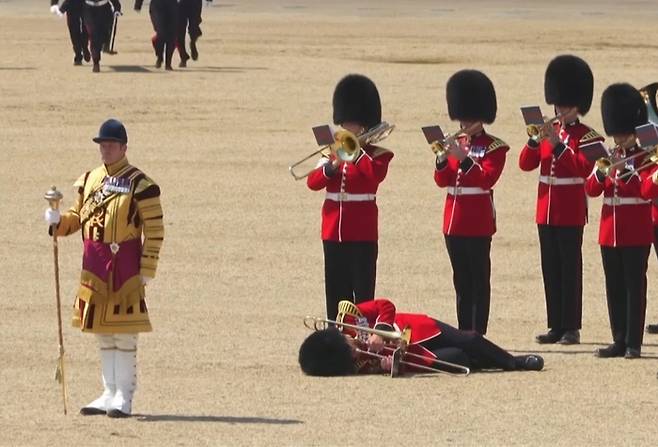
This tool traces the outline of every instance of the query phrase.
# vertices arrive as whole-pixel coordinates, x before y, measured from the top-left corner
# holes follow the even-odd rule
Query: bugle
[[[391,377],[397,377],[400,373],[400,369],[398,365],[403,365],[423,371],[427,372],[451,375],[452,376],[466,376],[470,374],[470,368],[457,364],[441,360],[437,358],[432,358],[404,351],[398,348],[393,348],[385,345],[384,350],[386,354],[377,353],[367,350],[357,349],[357,352],[374,358],[383,359],[387,358],[389,355],[393,357],[391,372]],[[446,367],[460,372],[454,372],[423,364],[419,362],[411,361],[411,359],[430,361],[434,365]]]
[[[333,154],[342,161],[347,162],[353,161],[357,156],[361,147],[370,144],[374,144],[388,137],[395,127],[395,126],[384,121],[368,130],[358,135],[344,129],[341,129],[333,133],[333,143],[328,144],[321,147],[307,156],[289,166],[289,171],[295,180],[300,180],[311,174],[317,167],[309,170],[303,174],[296,174],[295,169],[306,161],[319,155],[322,157],[329,158]]]

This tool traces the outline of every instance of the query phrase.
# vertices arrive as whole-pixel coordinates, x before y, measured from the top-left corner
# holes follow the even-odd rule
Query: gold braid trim
[[[487,154],[501,148],[508,147],[507,143],[506,143],[502,140],[496,137],[492,136],[491,136],[493,139],[492,143],[489,144],[486,151]]]
[[[594,130],[591,130],[587,133],[582,137],[581,136],[580,142],[583,143],[589,142],[595,140],[603,139],[603,138],[599,133]]]

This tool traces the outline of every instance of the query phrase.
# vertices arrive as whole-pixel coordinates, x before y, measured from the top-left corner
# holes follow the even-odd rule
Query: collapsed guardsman
[[[127,417],[131,415],[133,397],[136,386],[136,356],[138,333],[152,331],[145,300],[145,285],[155,276],[164,230],[159,187],[139,169],[129,164],[126,155],[128,138],[124,125],[119,120],[111,119],[103,123],[97,137],[92,140],[99,144],[103,165],[85,173],[74,183],[77,193],[73,206],[61,216],[58,210],[47,209],[45,219],[58,236],[67,236],[81,230],[83,242],[83,258],[80,284],[74,304],[73,325],[83,331],[95,334],[99,342],[104,390],[101,396],[81,409],[80,414],[87,415],[106,414],[110,417]]]

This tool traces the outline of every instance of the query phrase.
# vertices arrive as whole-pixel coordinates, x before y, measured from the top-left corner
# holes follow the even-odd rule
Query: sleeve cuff
[[[595,170],[595,174],[596,180],[600,183],[604,183],[606,178],[606,176],[598,169]]]
[[[331,177],[336,173],[337,169],[331,162],[327,163],[323,166],[323,172],[326,177]]]
[[[553,155],[557,158],[559,158],[563,153],[566,149],[566,147],[563,143],[559,142],[553,149]]]
[[[389,332],[394,330],[393,326],[387,323],[377,323],[374,327],[374,329],[378,330],[389,331]]]
[[[529,138],[527,144],[527,146],[531,149],[537,149],[539,146],[539,142],[536,140],[532,138]]]
[[[447,159],[443,158],[444,159],[439,159],[437,156],[436,163],[436,170],[439,171],[445,169],[447,165],[448,164]]]
[[[469,157],[466,157],[460,164],[460,169],[461,169],[463,173],[467,173],[472,167],[474,165],[474,161]]]

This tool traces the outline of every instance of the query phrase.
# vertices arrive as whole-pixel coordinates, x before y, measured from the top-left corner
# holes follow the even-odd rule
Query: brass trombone
[[[658,126],[658,106],[657,102],[658,96],[658,82],[647,85],[639,90],[647,106],[648,116],[649,121]]]
[[[644,155],[648,156],[648,159],[643,162],[638,168],[631,170],[625,173],[618,177],[618,179],[622,180],[632,175],[645,169],[649,168],[658,164],[658,146],[656,146],[651,149],[646,151],[644,150],[639,153],[634,155],[633,157],[637,156]]]
[[[465,129],[461,129],[453,134],[449,134],[441,141],[434,141],[430,143],[430,147],[433,153],[439,158],[444,158],[448,153],[452,144],[458,139],[462,137],[466,137],[468,138],[472,137],[475,133],[481,129],[481,123],[477,122]]]
[[[385,344],[384,349],[392,354],[393,360],[391,372],[391,377],[396,377],[399,373],[400,365],[405,365],[425,371],[435,373],[439,373],[451,375],[469,375],[471,370],[467,367],[438,359],[434,359],[413,353],[407,352],[407,348],[410,343],[411,335],[411,329],[408,327],[401,331],[387,331],[375,329],[327,319],[319,317],[306,316],[303,321],[305,326],[312,330],[321,330],[328,329],[331,324],[339,328],[345,327],[362,333],[378,335],[387,340],[393,343]],[[434,365],[447,367],[461,372],[456,373],[406,360],[405,357],[408,357],[421,360],[431,360]],[[388,356],[376,353],[363,349],[357,348],[357,352],[375,358],[382,359]]]
[[[544,130],[548,125],[552,125],[556,121],[563,115],[558,114],[553,117],[549,119],[544,119],[543,124],[529,124],[526,129],[529,137],[533,138],[537,138],[541,137]]]
[[[289,171],[295,180],[300,180],[306,177],[316,169],[314,168],[301,175],[295,172],[295,168],[310,159],[318,155],[327,158],[333,154],[342,161],[351,162],[356,158],[361,147],[370,144],[374,144],[388,137],[396,126],[383,121],[382,122],[368,130],[358,135],[344,129],[340,129],[333,134],[334,143],[323,146],[306,157],[296,162],[289,166]]]

